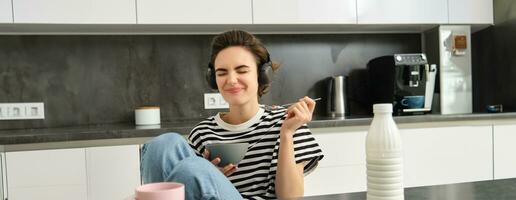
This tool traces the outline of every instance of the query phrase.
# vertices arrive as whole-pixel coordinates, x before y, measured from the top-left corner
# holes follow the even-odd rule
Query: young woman
[[[266,199],[299,197],[304,195],[304,176],[316,168],[318,162],[323,156],[319,147],[306,125],[311,119],[315,106],[315,101],[305,96],[287,108],[280,107],[272,109],[259,104],[259,97],[267,92],[270,86],[272,73],[279,67],[270,61],[269,53],[260,41],[250,33],[238,30],[233,30],[218,35],[213,39],[211,60],[208,69],[207,78],[211,87],[218,90],[229,105],[229,111],[210,117],[196,125],[188,137],[188,145],[178,134],[164,134],[146,143],[142,151],[142,175],[145,182],[173,181],[185,183],[187,199]],[[249,148],[243,160],[237,165],[218,166],[220,157],[207,162],[209,154],[205,149],[206,144],[221,142],[228,143],[249,143]]]

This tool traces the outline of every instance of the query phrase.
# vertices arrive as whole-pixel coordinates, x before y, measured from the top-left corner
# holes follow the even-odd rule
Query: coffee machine
[[[368,77],[368,87],[371,106],[377,103],[393,103],[393,115],[400,115],[423,114],[431,111],[432,100],[434,91],[435,81],[435,75],[437,71],[436,65],[429,65],[425,54],[419,53],[414,54],[397,54],[384,56],[375,58],[369,61],[367,65]]]

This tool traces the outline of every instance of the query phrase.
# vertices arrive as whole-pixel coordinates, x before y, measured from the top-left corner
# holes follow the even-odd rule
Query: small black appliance
[[[436,65],[429,65],[425,54],[419,53],[415,54],[397,54],[379,57],[370,60],[367,65],[368,77],[368,88],[371,105],[378,103],[393,103],[393,114],[396,115],[422,114],[431,110],[431,106],[434,89]]]

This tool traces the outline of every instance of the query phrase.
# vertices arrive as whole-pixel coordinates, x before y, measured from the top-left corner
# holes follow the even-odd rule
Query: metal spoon
[[[299,103],[297,102],[292,102],[294,103],[289,103],[277,106],[274,106],[264,105],[265,107],[271,109],[275,109],[281,107],[286,108],[296,103]],[[312,100],[317,101],[318,101],[322,99],[323,98],[316,98]]]

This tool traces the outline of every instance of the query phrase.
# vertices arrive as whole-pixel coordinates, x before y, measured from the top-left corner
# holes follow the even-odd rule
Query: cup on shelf
[[[144,107],[140,107],[136,108],[134,112],[135,116],[135,124],[138,126],[144,126],[159,125],[161,120],[160,119],[160,107],[154,106],[142,106]]]

